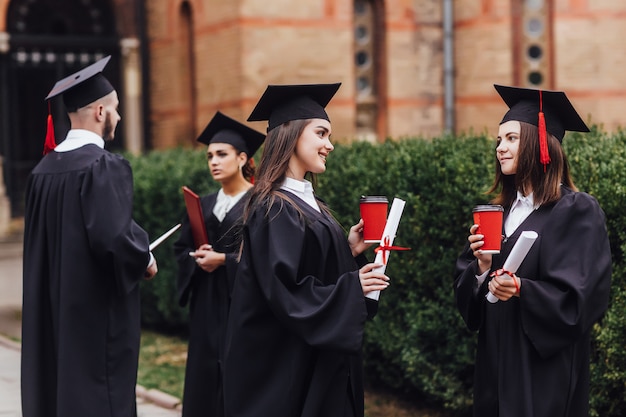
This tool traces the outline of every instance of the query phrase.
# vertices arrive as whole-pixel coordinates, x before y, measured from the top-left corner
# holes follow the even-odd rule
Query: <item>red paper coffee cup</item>
[[[375,243],[380,241],[383,234],[387,218],[388,201],[385,196],[362,196],[360,199],[360,214],[364,222],[363,233],[364,241],[367,243]]]
[[[503,214],[504,208],[499,205],[479,205],[473,208],[473,213],[474,223],[480,226],[475,233],[484,235],[484,245],[479,249],[484,253],[490,253],[495,254],[500,253],[502,237],[502,232]]]

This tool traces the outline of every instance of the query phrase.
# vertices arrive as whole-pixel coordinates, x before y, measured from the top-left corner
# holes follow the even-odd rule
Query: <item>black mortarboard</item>
[[[218,111],[211,120],[197,139],[197,141],[205,144],[216,143],[226,143],[231,145],[240,151],[245,152],[250,159],[261,145],[265,139],[265,135],[229,117]]]
[[[561,142],[566,131],[572,131],[589,132],[589,129],[576,111],[564,92],[522,88],[498,85],[493,85],[510,109],[499,124],[512,120],[525,122],[539,127],[539,113],[543,111],[546,130]]]
[[[54,136],[54,126],[50,110],[50,99],[62,94],[63,101],[68,112],[72,112],[89,104],[100,98],[105,96],[115,90],[108,80],[103,76],[102,71],[112,56],[109,55],[73,74],[68,76],[57,82],[45,98],[48,102],[49,112],[47,122],[47,129],[44,147],[44,155],[48,153],[56,147],[56,142]]]
[[[328,84],[286,85],[269,85],[259,100],[257,104],[247,120],[250,121],[257,121],[268,120],[268,131],[288,121],[294,120],[311,119],[316,118],[330,120],[324,108],[328,103],[337,91],[341,83]]]
[[[64,78],[56,83],[45,99],[48,100],[62,93],[63,100],[68,111],[72,111],[85,106],[106,95],[114,91],[114,88],[102,73],[102,71],[112,56],[107,56],[75,73]]]

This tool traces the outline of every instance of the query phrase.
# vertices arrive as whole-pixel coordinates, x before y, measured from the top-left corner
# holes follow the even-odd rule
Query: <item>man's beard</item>
[[[108,111],[105,120],[105,124],[104,124],[102,137],[105,142],[114,140],[114,131],[115,129],[112,122],[111,114]]]

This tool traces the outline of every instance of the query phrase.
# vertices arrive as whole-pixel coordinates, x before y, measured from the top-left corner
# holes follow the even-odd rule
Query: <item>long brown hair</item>
[[[535,205],[542,205],[556,202],[561,196],[561,185],[568,187],[574,191],[578,191],[572,180],[569,169],[569,164],[560,142],[552,135],[548,133],[548,149],[551,162],[544,167],[540,162],[540,155],[538,133],[538,127],[525,122],[520,122],[520,140],[517,160],[516,175],[503,175],[496,155],[495,180],[487,194],[500,191],[491,203],[509,206],[514,202],[518,191],[525,195],[532,192]]]

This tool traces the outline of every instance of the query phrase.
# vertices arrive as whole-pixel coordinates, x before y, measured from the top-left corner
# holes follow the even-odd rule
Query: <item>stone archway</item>
[[[120,43],[116,28],[113,5],[107,0],[11,0],[7,8],[4,46],[0,45],[0,153],[3,157],[3,168],[7,193],[10,199],[12,216],[20,216],[23,211],[23,194],[28,174],[42,156],[42,146],[45,133],[48,105],[43,100],[56,81],[107,55],[112,55],[112,59],[105,72],[114,85],[120,85]],[[55,133],[58,141],[64,139],[69,123],[61,101],[52,100],[50,104],[55,123]],[[118,132],[114,147],[119,148],[124,146],[123,132]]]

